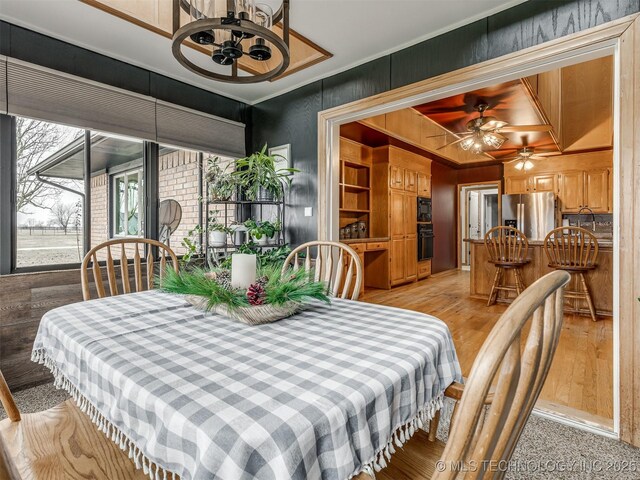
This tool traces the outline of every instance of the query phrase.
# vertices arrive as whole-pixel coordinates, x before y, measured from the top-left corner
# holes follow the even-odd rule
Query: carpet
[[[532,479],[537,480],[571,480],[575,479],[636,480],[640,479],[640,449],[628,445],[617,441],[560,424],[553,421],[532,415],[527,424],[509,465],[506,478],[512,480]],[[16,392],[14,396],[21,413],[27,413],[45,410],[67,399],[68,395],[64,391],[55,389],[52,384],[46,384]],[[452,404],[448,401],[443,408],[438,436],[441,440],[446,441]],[[0,419],[7,418],[4,410],[0,408]]]

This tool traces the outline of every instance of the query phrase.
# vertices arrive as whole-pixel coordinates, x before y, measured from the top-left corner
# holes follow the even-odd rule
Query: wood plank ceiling
[[[551,156],[566,153],[577,153],[613,148],[613,58],[609,56],[484,88],[417,106],[413,108],[448,131],[455,133],[467,132],[466,123],[479,115],[476,107],[483,102],[489,106],[484,116],[491,116],[512,126],[519,125],[550,124],[554,129],[549,132],[505,132],[501,134],[508,138],[499,150],[485,149],[485,161],[497,160],[506,161],[517,156],[518,150],[526,146],[532,149],[536,155]],[[446,140],[453,142],[458,138],[451,134]]]

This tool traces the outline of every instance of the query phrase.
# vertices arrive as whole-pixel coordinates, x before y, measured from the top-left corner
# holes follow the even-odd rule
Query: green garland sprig
[[[208,271],[200,268],[179,272],[168,267],[162,279],[158,279],[157,283],[163,291],[177,294],[202,296],[208,300],[207,309],[210,310],[222,304],[231,310],[251,306],[247,294],[247,290],[232,288],[212,277]],[[303,268],[296,271],[288,270],[282,274],[279,266],[270,266],[259,269],[258,278],[264,278],[264,304],[280,306],[290,302],[304,303],[313,300],[317,300],[330,303],[327,293],[327,288],[325,282],[317,282],[313,280],[313,272],[306,272]]]

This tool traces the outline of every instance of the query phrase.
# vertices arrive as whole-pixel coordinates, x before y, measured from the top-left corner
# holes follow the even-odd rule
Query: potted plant
[[[183,267],[187,266],[195,256],[197,256],[200,246],[199,237],[202,232],[202,229],[200,225],[196,225],[194,228],[188,231],[187,236],[184,237],[181,243],[185,251],[181,259],[181,263]]]
[[[250,219],[244,222],[244,225],[255,242],[259,245],[267,245],[269,239],[273,238],[276,232],[280,231],[280,222],[277,221],[273,223],[269,221],[257,221]]]
[[[236,190],[237,186],[236,178],[228,170],[228,165],[223,169],[220,164],[220,157],[213,157],[208,160],[208,166],[206,174],[206,179],[209,186],[209,193],[211,201],[227,201],[231,199]]]
[[[251,201],[260,200],[278,200],[282,198],[284,193],[284,185],[290,185],[292,174],[300,170],[292,168],[282,168],[276,169],[276,161],[283,157],[279,155],[269,155],[267,152],[267,145],[265,144],[261,151],[254,153],[247,157],[235,161],[235,171],[231,174],[235,179],[242,190],[246,199]]]
[[[209,245],[215,247],[224,247],[227,243],[227,235],[232,233],[232,229],[227,227],[218,221],[215,216],[210,220],[208,229],[209,233]]]

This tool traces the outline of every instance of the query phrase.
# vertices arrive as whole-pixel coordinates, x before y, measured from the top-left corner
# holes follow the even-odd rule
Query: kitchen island
[[[613,241],[598,239],[599,249],[596,269],[588,272],[585,275],[595,306],[598,315],[607,316],[613,316]],[[487,301],[495,272],[495,266],[489,262],[489,255],[482,239],[465,239],[470,245],[470,264],[471,268],[470,283],[470,297]],[[531,261],[522,268],[524,281],[527,286],[554,269],[549,268],[542,241],[529,241],[529,249],[527,257]],[[574,300],[567,300],[568,306],[565,311],[576,313]],[[589,314],[587,306],[581,301],[578,313]],[[501,292],[498,302],[509,302],[512,300],[506,300]],[[508,281],[513,282],[513,272],[508,272]],[[575,290],[575,283],[569,287]]]

